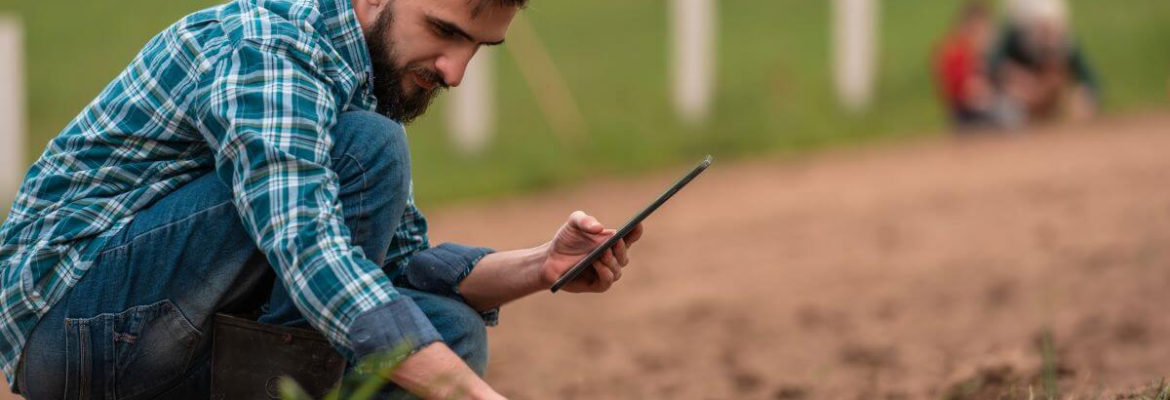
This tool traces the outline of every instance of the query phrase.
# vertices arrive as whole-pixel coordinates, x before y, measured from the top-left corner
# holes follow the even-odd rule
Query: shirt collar
[[[319,10],[324,19],[329,37],[335,48],[364,83],[369,82],[372,75],[372,65],[363,32],[352,5],[351,0],[319,0]]]

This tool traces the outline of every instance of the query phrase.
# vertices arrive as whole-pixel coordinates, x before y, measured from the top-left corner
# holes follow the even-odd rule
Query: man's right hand
[[[506,398],[498,394],[484,381],[456,354],[444,342],[434,342],[402,361],[389,379],[404,389],[427,400],[506,400]]]

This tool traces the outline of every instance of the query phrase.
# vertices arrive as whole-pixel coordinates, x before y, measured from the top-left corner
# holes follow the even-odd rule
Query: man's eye
[[[450,37],[454,36],[454,31],[451,30],[447,28],[437,25],[436,24],[435,29],[435,30],[440,36],[445,37]]]

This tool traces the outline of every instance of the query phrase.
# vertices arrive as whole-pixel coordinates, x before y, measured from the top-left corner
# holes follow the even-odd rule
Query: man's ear
[[[391,0],[351,0],[357,19],[363,31],[369,30],[377,23],[377,19],[381,14],[383,8],[389,5]]]

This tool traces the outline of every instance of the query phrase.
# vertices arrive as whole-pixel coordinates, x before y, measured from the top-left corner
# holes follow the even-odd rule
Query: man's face
[[[481,46],[502,44],[508,26],[517,11],[517,7],[488,5],[476,10],[479,0],[386,0],[369,9],[377,18],[364,29],[374,71],[374,93],[378,100],[378,112],[403,123],[409,123],[424,113],[433,99],[443,89],[461,84],[468,63]]]
[[[1056,22],[1052,21],[1040,21],[1031,28],[1030,33],[1030,39],[1035,47],[1046,54],[1058,56],[1062,53],[1065,47],[1065,36],[1063,26]]]
[[[967,37],[969,37],[975,47],[980,51],[984,51],[989,48],[994,37],[994,29],[993,22],[988,14],[979,13],[971,15],[965,20],[963,28]]]

